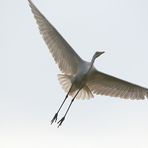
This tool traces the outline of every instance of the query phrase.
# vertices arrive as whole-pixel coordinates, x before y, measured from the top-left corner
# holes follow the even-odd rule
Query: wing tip
[[[31,8],[31,9],[35,8],[33,9],[37,9],[35,5],[32,1],[33,0],[28,0],[29,5]]]
[[[31,0],[28,0],[29,5],[31,6],[33,4]]]

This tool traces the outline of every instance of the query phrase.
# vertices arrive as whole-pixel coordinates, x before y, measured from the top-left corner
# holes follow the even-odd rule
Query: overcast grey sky
[[[57,75],[60,72],[42,39],[28,4],[27,0],[0,0],[0,16],[1,20],[0,35],[0,93],[0,148],[52,148],[70,148],[78,147],[91,148],[89,147],[98,148],[98,147],[105,148],[148,148],[148,143],[147,139],[148,135],[148,100],[140,101],[123,100],[118,98],[114,98],[101,96],[95,96],[95,99],[83,101],[75,101],[61,128],[57,129],[56,124],[51,127],[50,121],[63,99],[65,94],[58,82]],[[145,87],[148,87],[148,22],[148,1],[144,0],[63,0],[44,0],[40,1],[35,0],[33,1],[39,9],[58,30],[82,58],[89,61],[96,50],[104,50],[107,52],[96,60],[95,65],[99,70],[118,77]],[[62,117],[67,106],[70,100],[69,99],[58,118]]]

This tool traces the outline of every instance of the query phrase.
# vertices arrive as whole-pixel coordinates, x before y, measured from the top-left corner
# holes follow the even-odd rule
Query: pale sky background
[[[30,9],[27,0],[0,0],[0,16],[1,20],[0,27],[0,76],[0,148],[73,148],[77,147],[86,148],[148,148],[148,100],[140,101],[123,100],[118,98],[114,98],[101,96],[95,96],[95,99],[83,101],[81,100],[74,102],[62,126],[58,129],[56,124],[50,126],[50,121],[64,98],[65,94],[58,82],[57,77],[59,70],[41,37]],[[148,0],[60,0],[34,0],[34,2],[39,9],[50,21],[71,45],[82,58],[89,61],[96,50],[104,50],[107,52],[96,60],[95,66],[101,71],[140,85],[148,88]],[[62,111],[59,115],[59,119],[64,115],[67,106],[70,102],[70,99],[65,105]]]

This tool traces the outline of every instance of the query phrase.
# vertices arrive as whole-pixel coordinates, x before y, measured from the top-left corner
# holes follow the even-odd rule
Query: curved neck
[[[88,72],[89,73],[94,63],[96,58],[95,59],[94,55],[91,61],[91,64],[89,69]]]
[[[93,56],[91,62],[91,66],[94,64],[96,57]]]

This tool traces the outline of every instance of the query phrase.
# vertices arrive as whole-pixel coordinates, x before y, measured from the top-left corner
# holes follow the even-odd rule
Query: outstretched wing
[[[43,15],[36,7],[32,2],[31,0],[28,0],[32,11],[36,20],[37,23],[39,27],[40,33],[42,34],[43,38],[47,45],[49,49],[49,50],[52,54],[56,63],[58,63],[60,69],[63,73],[70,74],[74,74],[78,71],[77,70],[79,64],[82,60],[72,48],[66,41],[58,32],[52,25]]]
[[[117,78],[103,73],[96,70],[94,70],[90,76],[89,75],[87,85],[91,91],[95,94],[97,94],[109,96],[118,97],[128,99],[143,99],[148,98],[148,89],[128,82]]]

